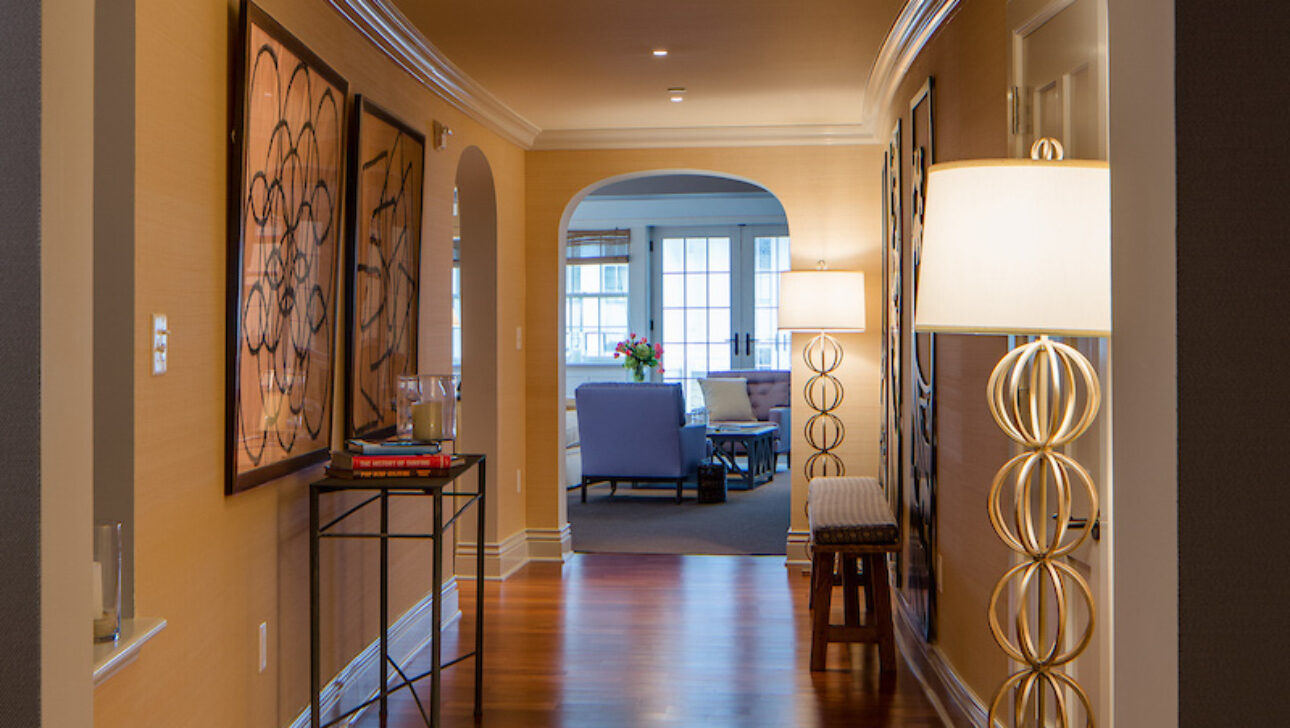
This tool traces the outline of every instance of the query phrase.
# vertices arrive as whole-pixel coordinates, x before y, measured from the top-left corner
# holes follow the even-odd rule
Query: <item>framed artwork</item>
[[[911,434],[912,438],[912,492],[909,499],[910,557],[908,568],[908,587],[916,593],[913,605],[922,624],[923,636],[929,641],[935,639],[936,589],[935,557],[937,508],[936,502],[935,339],[933,334],[918,333],[911,325],[910,358],[913,389]],[[910,102],[909,144],[910,152],[910,244],[912,260],[911,323],[915,319],[921,259],[926,192],[927,170],[934,162],[933,78],[929,77]]]
[[[419,280],[425,148],[425,137],[361,95],[355,97],[348,164],[349,194],[348,198],[347,319],[348,365],[346,371],[346,436],[383,437],[393,433],[396,425],[396,386],[399,375],[417,375]]]
[[[244,1],[241,10],[241,41],[235,62],[230,164],[227,349],[226,493],[236,493],[327,458],[331,440],[334,352],[344,162],[346,81],[257,6]]]
[[[903,519],[904,484],[902,418],[904,378],[902,374],[903,251],[901,151],[901,123],[898,118],[892,131],[884,157],[883,184],[883,222],[884,236],[883,259],[883,288],[884,294],[881,399],[884,418],[880,435],[881,477],[889,504],[899,524]],[[898,588],[903,582],[903,565],[899,552],[895,556],[895,575]]]

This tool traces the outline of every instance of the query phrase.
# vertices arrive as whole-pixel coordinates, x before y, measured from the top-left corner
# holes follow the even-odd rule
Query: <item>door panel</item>
[[[664,345],[664,381],[680,381],[684,387],[687,410],[704,406],[697,382],[711,371],[762,368],[789,368],[789,336],[777,331],[778,273],[788,268],[789,239],[783,226],[750,226],[741,225],[682,228],[655,228],[651,230],[654,303],[650,336]]]
[[[1018,156],[1028,156],[1030,144],[1038,137],[1051,136],[1062,142],[1067,159],[1107,159],[1106,13],[1105,0],[1076,0],[1056,3],[1045,0],[1010,0],[1007,17],[1012,34],[1012,83],[1024,104],[1018,111],[1022,119],[1015,125],[1014,148]],[[1089,581],[1097,608],[1096,629],[1092,643],[1067,672],[1078,681],[1090,697],[1100,725],[1110,726],[1112,718],[1110,698],[1110,637],[1113,618],[1109,586],[1110,530],[1102,527],[1100,541],[1091,539],[1067,561]],[[1111,385],[1109,378],[1109,345],[1105,339],[1066,339],[1092,361],[1102,382],[1103,404],[1097,419],[1087,433],[1066,449],[1068,454],[1085,466],[1098,486],[1103,527],[1110,521],[1113,506],[1110,460]],[[1081,599],[1072,594],[1073,613],[1068,624],[1081,626],[1088,617]],[[1077,497],[1072,516],[1081,517],[1088,515],[1088,505]],[[1068,648],[1079,635],[1073,628],[1066,638]],[[1083,724],[1081,715],[1074,724]]]

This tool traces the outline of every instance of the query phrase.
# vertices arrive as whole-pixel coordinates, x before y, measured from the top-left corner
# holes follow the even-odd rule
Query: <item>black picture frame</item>
[[[238,43],[232,56],[229,151],[225,491],[229,496],[324,460],[331,445],[336,307],[344,183],[348,82],[254,3],[242,0]]]
[[[347,166],[346,347],[344,426],[347,437],[381,438],[394,434],[396,425],[397,376],[418,374],[418,348],[421,250],[424,214],[425,135],[361,94],[354,97]]]

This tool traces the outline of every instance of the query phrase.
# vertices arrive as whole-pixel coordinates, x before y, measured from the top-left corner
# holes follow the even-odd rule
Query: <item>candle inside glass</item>
[[[412,404],[412,431],[413,439],[421,441],[436,440],[444,438],[443,419],[443,403],[439,401],[429,401]]]

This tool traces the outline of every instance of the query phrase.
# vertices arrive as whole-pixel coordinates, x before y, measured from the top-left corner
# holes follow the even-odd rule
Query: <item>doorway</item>
[[[662,173],[601,182],[572,210],[565,233],[565,464],[568,514],[575,552],[783,555],[790,520],[791,476],[784,456],[773,478],[749,490],[730,490],[724,503],[698,505],[693,478],[686,484],[682,503],[675,501],[675,485],[664,487],[624,479],[612,493],[608,484],[589,487],[587,503],[580,501],[582,427],[574,393],[583,383],[628,382],[631,375],[613,355],[616,343],[636,334],[662,346],[661,371],[650,371],[649,382],[681,384],[684,410],[693,421],[705,403],[698,381],[715,373],[736,370],[783,370],[787,391],[791,339],[777,331],[778,273],[789,268],[790,235],[783,207],[771,192],[753,183],[709,174]]]

